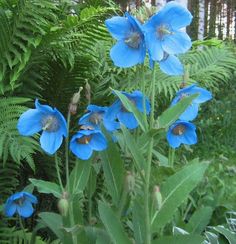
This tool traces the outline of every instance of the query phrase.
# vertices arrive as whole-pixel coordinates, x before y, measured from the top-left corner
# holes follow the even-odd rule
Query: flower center
[[[137,47],[138,49],[141,41],[141,37],[139,33],[138,32],[134,32],[132,33],[131,33],[129,37],[125,39],[125,42],[129,47],[137,49]]]
[[[161,39],[166,35],[172,34],[173,33],[169,30],[168,26],[164,25],[160,25],[157,29],[157,34],[159,39]]]
[[[186,128],[184,125],[181,124],[176,126],[172,129],[172,133],[175,135],[181,135],[185,132]]]
[[[89,136],[84,136],[80,138],[77,139],[77,142],[80,144],[87,144],[91,141],[92,137],[91,135],[87,135]]]
[[[102,113],[95,113],[97,112],[93,113],[89,118],[89,121],[94,124],[96,124],[96,125],[100,123],[102,119]]]
[[[44,117],[41,122],[42,124],[42,128],[44,131],[53,132],[57,131],[58,130],[60,126],[59,127],[59,122],[57,118],[54,116],[51,115]]]
[[[17,205],[22,206],[25,200],[25,198],[23,197],[20,198],[14,201]]]

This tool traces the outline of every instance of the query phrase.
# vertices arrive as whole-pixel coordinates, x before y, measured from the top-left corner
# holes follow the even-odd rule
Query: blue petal
[[[109,19],[108,18],[105,22],[105,24],[108,30],[114,39],[120,40],[125,38],[128,36],[132,29],[132,26],[128,19],[124,17],[116,16]]]
[[[168,57],[167,58],[162,60],[159,64],[160,64],[160,69],[165,73],[169,75],[182,75],[184,73],[184,69],[182,64],[178,58],[176,56],[172,55],[168,55]]]
[[[32,203],[37,204],[38,202],[37,198],[33,195],[27,192],[23,192],[25,198]]]
[[[192,103],[179,118],[181,120],[191,121],[195,119],[197,117],[198,113],[198,107],[199,107],[197,103]]]
[[[6,204],[5,207],[4,211],[6,216],[11,217],[13,216],[16,211],[17,205],[14,203],[10,203],[12,204]]]
[[[79,121],[79,125],[84,125],[90,123],[89,120],[89,119],[92,114],[92,112],[91,112],[84,114],[80,119]]]
[[[42,130],[42,126],[41,121],[43,114],[43,113],[36,109],[29,109],[20,116],[17,126],[17,128],[20,134],[26,136],[30,136]]]
[[[87,160],[92,156],[92,152],[93,152],[91,148],[88,144],[81,144],[77,143],[76,138],[75,136],[74,139],[73,137],[70,143],[70,149],[73,153],[74,154],[79,158],[83,160]]]
[[[183,144],[192,145],[197,143],[197,136],[195,131],[193,130],[188,130],[183,134],[181,139]]]
[[[177,30],[183,27],[184,27],[188,26],[191,22],[193,17],[191,13],[186,8],[179,4],[173,1],[168,3],[167,3],[163,9],[157,14],[158,16],[158,18],[156,18],[156,21],[166,24],[170,25],[173,28],[171,29]]]
[[[27,218],[31,216],[33,214],[34,210],[32,206],[32,203],[29,201],[25,200],[22,205],[17,205],[17,211],[19,215],[25,218]]]
[[[194,100],[195,103],[203,103],[211,99],[212,99],[212,95],[211,92],[210,92],[205,89],[198,87],[193,87],[193,88],[190,92],[190,94],[194,94],[199,93],[199,96],[195,99]]]
[[[164,53],[161,42],[162,41],[157,38],[156,30],[155,32],[148,32],[145,36],[146,43],[151,60],[156,61],[161,61],[159,60],[163,59]]]
[[[117,116],[119,121],[123,124],[129,129],[136,129],[134,128],[138,127],[138,123],[134,115],[132,114],[134,113],[128,112],[119,112]]]
[[[143,96],[137,99],[135,99],[136,103],[136,105],[138,109],[140,112],[144,112],[143,99],[144,99],[145,99],[145,103],[146,107],[146,114],[149,114],[151,109],[150,102],[148,98],[146,97],[144,98],[144,97],[144,95],[141,95]]]
[[[110,120],[111,121],[116,119],[117,115],[121,109],[122,108],[122,104],[120,100],[116,100],[108,109],[104,116],[105,121],[106,120]]]
[[[54,112],[53,108],[47,105],[41,105],[38,100],[37,98],[35,101],[35,105],[36,109],[37,109],[42,112],[45,113],[54,113]]]
[[[138,20],[127,12],[126,11],[125,15],[128,19],[128,20],[132,26],[133,27],[132,30],[136,30],[140,33],[142,34],[142,28],[143,30],[142,26]]]
[[[146,51],[143,45],[143,43],[141,43],[139,48],[132,48],[127,45],[126,44],[123,40],[119,41],[111,48],[110,54],[111,58],[116,66],[126,68],[134,66],[134,65],[143,63],[145,58]]]
[[[108,107],[104,107],[90,104],[89,106],[88,104],[87,110],[93,112],[106,112],[107,108]]]
[[[99,132],[100,133],[97,133],[93,134],[91,141],[90,140],[89,144],[93,150],[100,151],[105,150],[107,147],[107,143],[106,139],[103,134]]]
[[[43,132],[40,138],[40,143],[43,150],[49,154],[53,154],[58,150],[62,143],[63,139],[63,137],[61,133],[59,132],[51,132],[43,131]]]
[[[173,129],[170,128],[167,133],[167,140],[169,144],[172,148],[176,148],[180,146],[181,142],[179,139],[179,136],[177,136],[173,134],[172,134],[171,130]]]
[[[67,123],[63,115],[55,108],[54,111],[55,115],[59,121],[60,125],[60,127],[59,131],[66,137],[67,137]]]
[[[192,45],[190,37],[184,32],[178,31],[177,31],[172,34],[165,35],[165,36],[162,42],[162,47],[166,53],[167,52],[169,54],[177,54],[184,53],[191,48]]]
[[[119,129],[120,127],[120,123],[114,120],[105,119],[104,117],[103,122],[103,123],[106,129],[107,130],[111,132],[112,132]]]

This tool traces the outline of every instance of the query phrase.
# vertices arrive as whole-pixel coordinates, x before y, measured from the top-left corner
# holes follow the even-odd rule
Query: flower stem
[[[27,243],[27,238],[24,226],[22,220],[21,216],[19,215],[18,214],[19,218],[19,223],[21,228],[23,232],[24,243]]]
[[[171,148],[169,148],[169,152],[168,161],[170,167],[173,167],[174,165],[175,153],[175,149]]]
[[[58,157],[56,152],[55,155],[55,165],[57,173],[58,180],[63,194],[64,191],[64,188],[62,182],[60,172],[58,161]]]
[[[150,244],[151,242],[151,226],[150,219],[149,200],[149,194],[150,176],[151,172],[152,156],[153,147],[154,141],[153,143],[153,138],[151,138],[150,141],[148,153],[148,158],[147,163],[146,174],[145,179],[146,177],[145,191],[145,197],[144,201],[145,213],[145,219],[146,233],[146,237],[145,244]],[[155,69],[153,68],[152,76],[151,95],[151,106],[150,125],[150,129],[153,128],[154,123],[155,95]]]
[[[65,158],[66,174],[66,179],[67,187],[67,191],[70,192],[70,188],[69,175],[69,135],[70,125],[70,121],[71,115],[69,110],[67,117],[67,136],[65,142]]]

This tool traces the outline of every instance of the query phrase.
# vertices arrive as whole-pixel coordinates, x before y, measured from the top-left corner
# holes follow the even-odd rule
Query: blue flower
[[[34,210],[32,206],[32,202],[33,204],[37,204],[37,198],[33,195],[27,192],[18,192],[9,197],[6,202],[4,211],[5,211],[6,216],[11,217],[17,212],[21,217],[27,218],[31,216],[33,214]]]
[[[67,135],[67,128],[65,119],[61,113],[55,108],[54,109],[47,105],[41,105],[36,98],[35,105],[36,109],[30,109],[25,112],[20,116],[17,127],[20,134],[24,136],[31,136],[36,133],[43,131],[40,138],[40,142],[42,149],[46,152],[50,154],[54,154],[58,149],[61,145],[63,140],[63,136],[66,137]]]
[[[105,21],[106,26],[113,38],[117,39],[117,43],[112,48],[110,52],[111,58],[116,66],[120,67],[124,67],[124,68],[133,66],[137,64],[143,63],[145,58],[146,52],[144,37],[141,24],[132,16],[127,13],[124,15],[127,17],[121,17],[117,16],[112,18]]]
[[[169,75],[183,75],[184,71],[183,65],[182,64],[178,58],[174,55],[170,55],[165,53],[164,56],[164,57],[160,62],[159,60],[160,69],[165,73]]]
[[[106,139],[102,133],[98,130],[79,130],[72,138],[70,144],[70,150],[79,158],[83,160],[87,160],[88,159],[92,156],[93,150],[98,151],[102,151],[106,149],[107,147],[107,143]]]
[[[138,123],[133,113],[126,110],[121,101],[118,99],[109,107],[104,117],[104,125],[106,129],[112,131],[119,128],[120,126],[118,122],[118,121],[123,124],[129,129],[133,129],[137,127],[138,127]],[[144,96],[142,92],[138,91],[134,91],[133,93],[122,92],[137,108],[140,112],[144,112],[143,103]],[[150,105],[149,101],[145,96],[146,113],[149,114],[150,112]]]
[[[82,116],[79,121],[79,125],[85,125],[93,127],[95,129],[99,129],[104,115],[107,110],[107,107],[102,107],[94,105],[89,105],[87,108],[87,109],[89,112]]]
[[[199,94],[199,96],[193,100],[192,104],[191,104],[179,118],[181,120],[191,121],[197,117],[198,112],[199,104],[203,103],[213,98],[211,92],[207,91],[207,90],[197,86],[194,84],[193,84],[178,91],[175,98],[173,100],[171,104],[171,106],[173,106],[179,102],[179,101],[185,97],[195,94]]]
[[[170,145],[172,148],[176,148],[180,146],[181,144],[182,143],[188,145],[192,145],[197,143],[197,140],[196,129],[195,125],[189,122],[185,121],[178,120],[173,124],[170,127],[167,133],[167,140]]]
[[[156,14],[150,18],[144,26],[143,29],[145,33],[146,46],[147,46],[151,59],[155,61],[161,61],[164,57],[164,53],[171,54],[176,54],[185,53],[191,46],[191,40],[189,36],[184,32],[179,30],[184,27],[185,27],[191,23],[192,17],[191,13],[187,9],[183,7],[179,4],[175,2],[171,2],[166,4],[164,8]]]

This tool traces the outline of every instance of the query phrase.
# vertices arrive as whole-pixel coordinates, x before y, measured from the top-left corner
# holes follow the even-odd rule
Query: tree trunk
[[[229,37],[230,37],[230,28],[232,21],[232,6],[231,2],[232,4],[231,0],[227,0],[227,19],[226,32],[226,36]]]
[[[140,8],[142,4],[142,0],[138,0],[134,1],[136,2],[136,8]]]
[[[205,15],[204,26],[204,35],[205,37],[208,36],[208,26],[209,20],[208,22],[209,13],[208,15],[209,7],[209,0],[205,0],[205,12],[204,17]]]
[[[166,0],[156,0],[156,5],[158,8],[159,9],[165,6],[166,2]]]
[[[210,3],[210,13],[209,28],[209,38],[212,38],[216,36],[215,33],[216,27],[216,23],[217,7],[217,0],[211,0]]]
[[[179,3],[183,6],[187,8],[188,4],[188,0],[174,0]]]
[[[199,1],[197,0],[189,0],[188,3],[188,8],[193,15],[193,19],[191,24],[188,28],[187,26],[187,31],[190,35],[192,39],[192,40],[196,40],[198,37],[198,26],[199,10]]]
[[[219,16],[218,20],[219,18],[218,31],[218,37],[219,39],[223,39],[223,28],[224,22],[223,24],[224,17],[223,19],[224,15],[224,2],[221,0],[220,3],[219,10],[218,14]]]
[[[199,40],[203,40],[204,38],[204,29],[205,13],[205,0],[199,0],[199,16],[198,31],[198,38]]]

